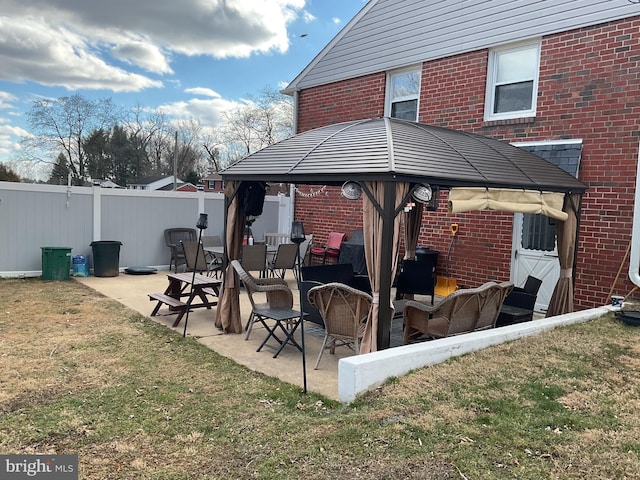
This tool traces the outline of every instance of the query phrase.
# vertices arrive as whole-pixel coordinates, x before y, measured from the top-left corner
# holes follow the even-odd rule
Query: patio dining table
[[[224,252],[224,247],[220,246],[216,246],[214,247],[204,247],[205,252],[208,252],[220,259],[222,259]],[[273,245],[267,245],[267,255],[275,255],[277,252],[279,246]]]
[[[224,254],[224,247],[220,246],[213,247],[204,247],[205,252],[209,253],[216,257],[217,260],[222,261]],[[278,250],[278,246],[274,245],[267,245],[267,261],[272,260]]]
[[[175,327],[179,324],[184,314],[191,309],[206,307],[208,310],[217,305],[217,299],[222,281],[216,278],[192,272],[186,272],[182,273],[171,273],[167,274],[169,284],[163,293],[158,293],[148,294],[150,301],[158,301],[152,312],[151,317],[157,315],[162,305],[169,305],[169,314],[177,313],[177,316],[172,326]],[[196,297],[200,298],[201,303],[194,303]],[[210,296],[216,297],[216,300],[210,300]],[[181,301],[183,297],[187,297],[186,302]]]

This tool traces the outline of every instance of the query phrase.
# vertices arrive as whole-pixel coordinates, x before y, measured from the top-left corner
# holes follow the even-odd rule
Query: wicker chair
[[[498,284],[496,288],[488,289],[484,297],[484,302],[479,314],[474,330],[475,331],[488,329],[496,326],[498,316],[505,300],[515,286],[510,282],[504,282],[499,284]]]
[[[498,283],[488,282],[481,286],[476,288],[457,290],[446,297],[436,305],[432,306],[419,302],[410,300],[406,301],[403,311],[404,331],[404,343],[408,344],[423,336],[427,338],[439,338],[471,332],[475,330],[486,329],[494,327],[504,299],[514,286],[511,282]]]
[[[501,311],[496,324],[499,327],[532,320],[538,293],[543,281],[529,274],[524,287],[514,287],[510,294],[505,299]]]
[[[265,322],[268,318],[263,314],[268,310],[276,308],[286,308],[291,309],[293,305],[293,294],[286,281],[279,278],[255,278],[244,269],[241,263],[237,260],[232,260],[231,263],[233,267],[238,274],[246,289],[252,308],[249,318],[245,327],[246,333],[245,340],[249,339],[250,334],[254,323],[259,322],[266,326]]]
[[[309,302],[320,312],[325,324],[325,336],[314,369],[317,369],[325,349],[329,349],[331,354],[335,354],[335,347],[346,346],[358,353],[360,340],[363,334],[373,298],[368,294],[344,284],[334,282],[311,288],[308,293]]]

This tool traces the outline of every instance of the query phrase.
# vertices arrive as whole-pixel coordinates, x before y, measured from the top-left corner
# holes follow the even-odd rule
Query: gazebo
[[[361,353],[389,347],[392,312],[391,286],[395,273],[400,233],[400,213],[416,193],[427,199],[430,192],[449,191],[449,210],[453,213],[482,209],[543,214],[557,219],[557,238],[561,273],[550,303],[547,316],[573,311],[573,270],[582,195],[587,187],[568,173],[537,156],[504,142],[469,133],[392,118],[383,117],[334,124],[301,133],[249,155],[220,172],[226,186],[225,245],[228,261],[239,257],[245,220],[242,206],[252,190],[266,182],[282,182],[311,185],[342,185],[346,182],[355,182],[362,190],[365,255],[374,298]],[[242,329],[239,308],[238,279],[233,269],[227,264],[215,325],[229,333],[240,333]],[[405,248],[409,255],[415,252],[424,205],[419,202],[407,215],[404,234]]]

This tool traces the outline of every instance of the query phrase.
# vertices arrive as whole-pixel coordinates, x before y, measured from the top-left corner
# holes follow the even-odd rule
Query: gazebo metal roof
[[[537,190],[580,193],[587,189],[585,185],[572,176],[538,156],[501,141],[465,132],[392,118],[384,117],[339,123],[304,132],[267,147],[242,159],[220,172],[224,179],[238,180],[290,182],[304,184],[340,184],[347,180],[390,180],[420,183],[424,182],[446,188],[460,186],[477,186],[505,188],[523,188]]]

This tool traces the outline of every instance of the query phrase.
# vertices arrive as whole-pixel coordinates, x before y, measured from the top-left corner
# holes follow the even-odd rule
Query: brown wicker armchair
[[[404,329],[404,343],[408,344],[423,336],[427,338],[441,338],[494,327],[504,299],[514,286],[511,282],[498,283],[488,282],[481,286],[476,288],[457,290],[446,297],[436,305],[432,306],[419,302],[410,300],[406,301],[403,311]]]
[[[359,343],[364,331],[372,301],[372,297],[368,294],[344,284],[334,282],[311,288],[308,293],[308,298],[311,304],[321,313],[325,326],[325,336],[314,369],[317,369],[325,349],[330,349],[331,354],[335,354],[335,348],[339,346],[346,346],[359,353]]]
[[[292,309],[293,303],[293,294],[286,281],[280,278],[255,278],[244,269],[241,263],[237,260],[232,260],[231,264],[238,274],[246,289],[252,307],[252,311],[245,327],[246,333],[245,340],[249,338],[254,323],[259,322],[266,326],[265,322],[266,318],[262,313],[271,309],[280,308]]]

